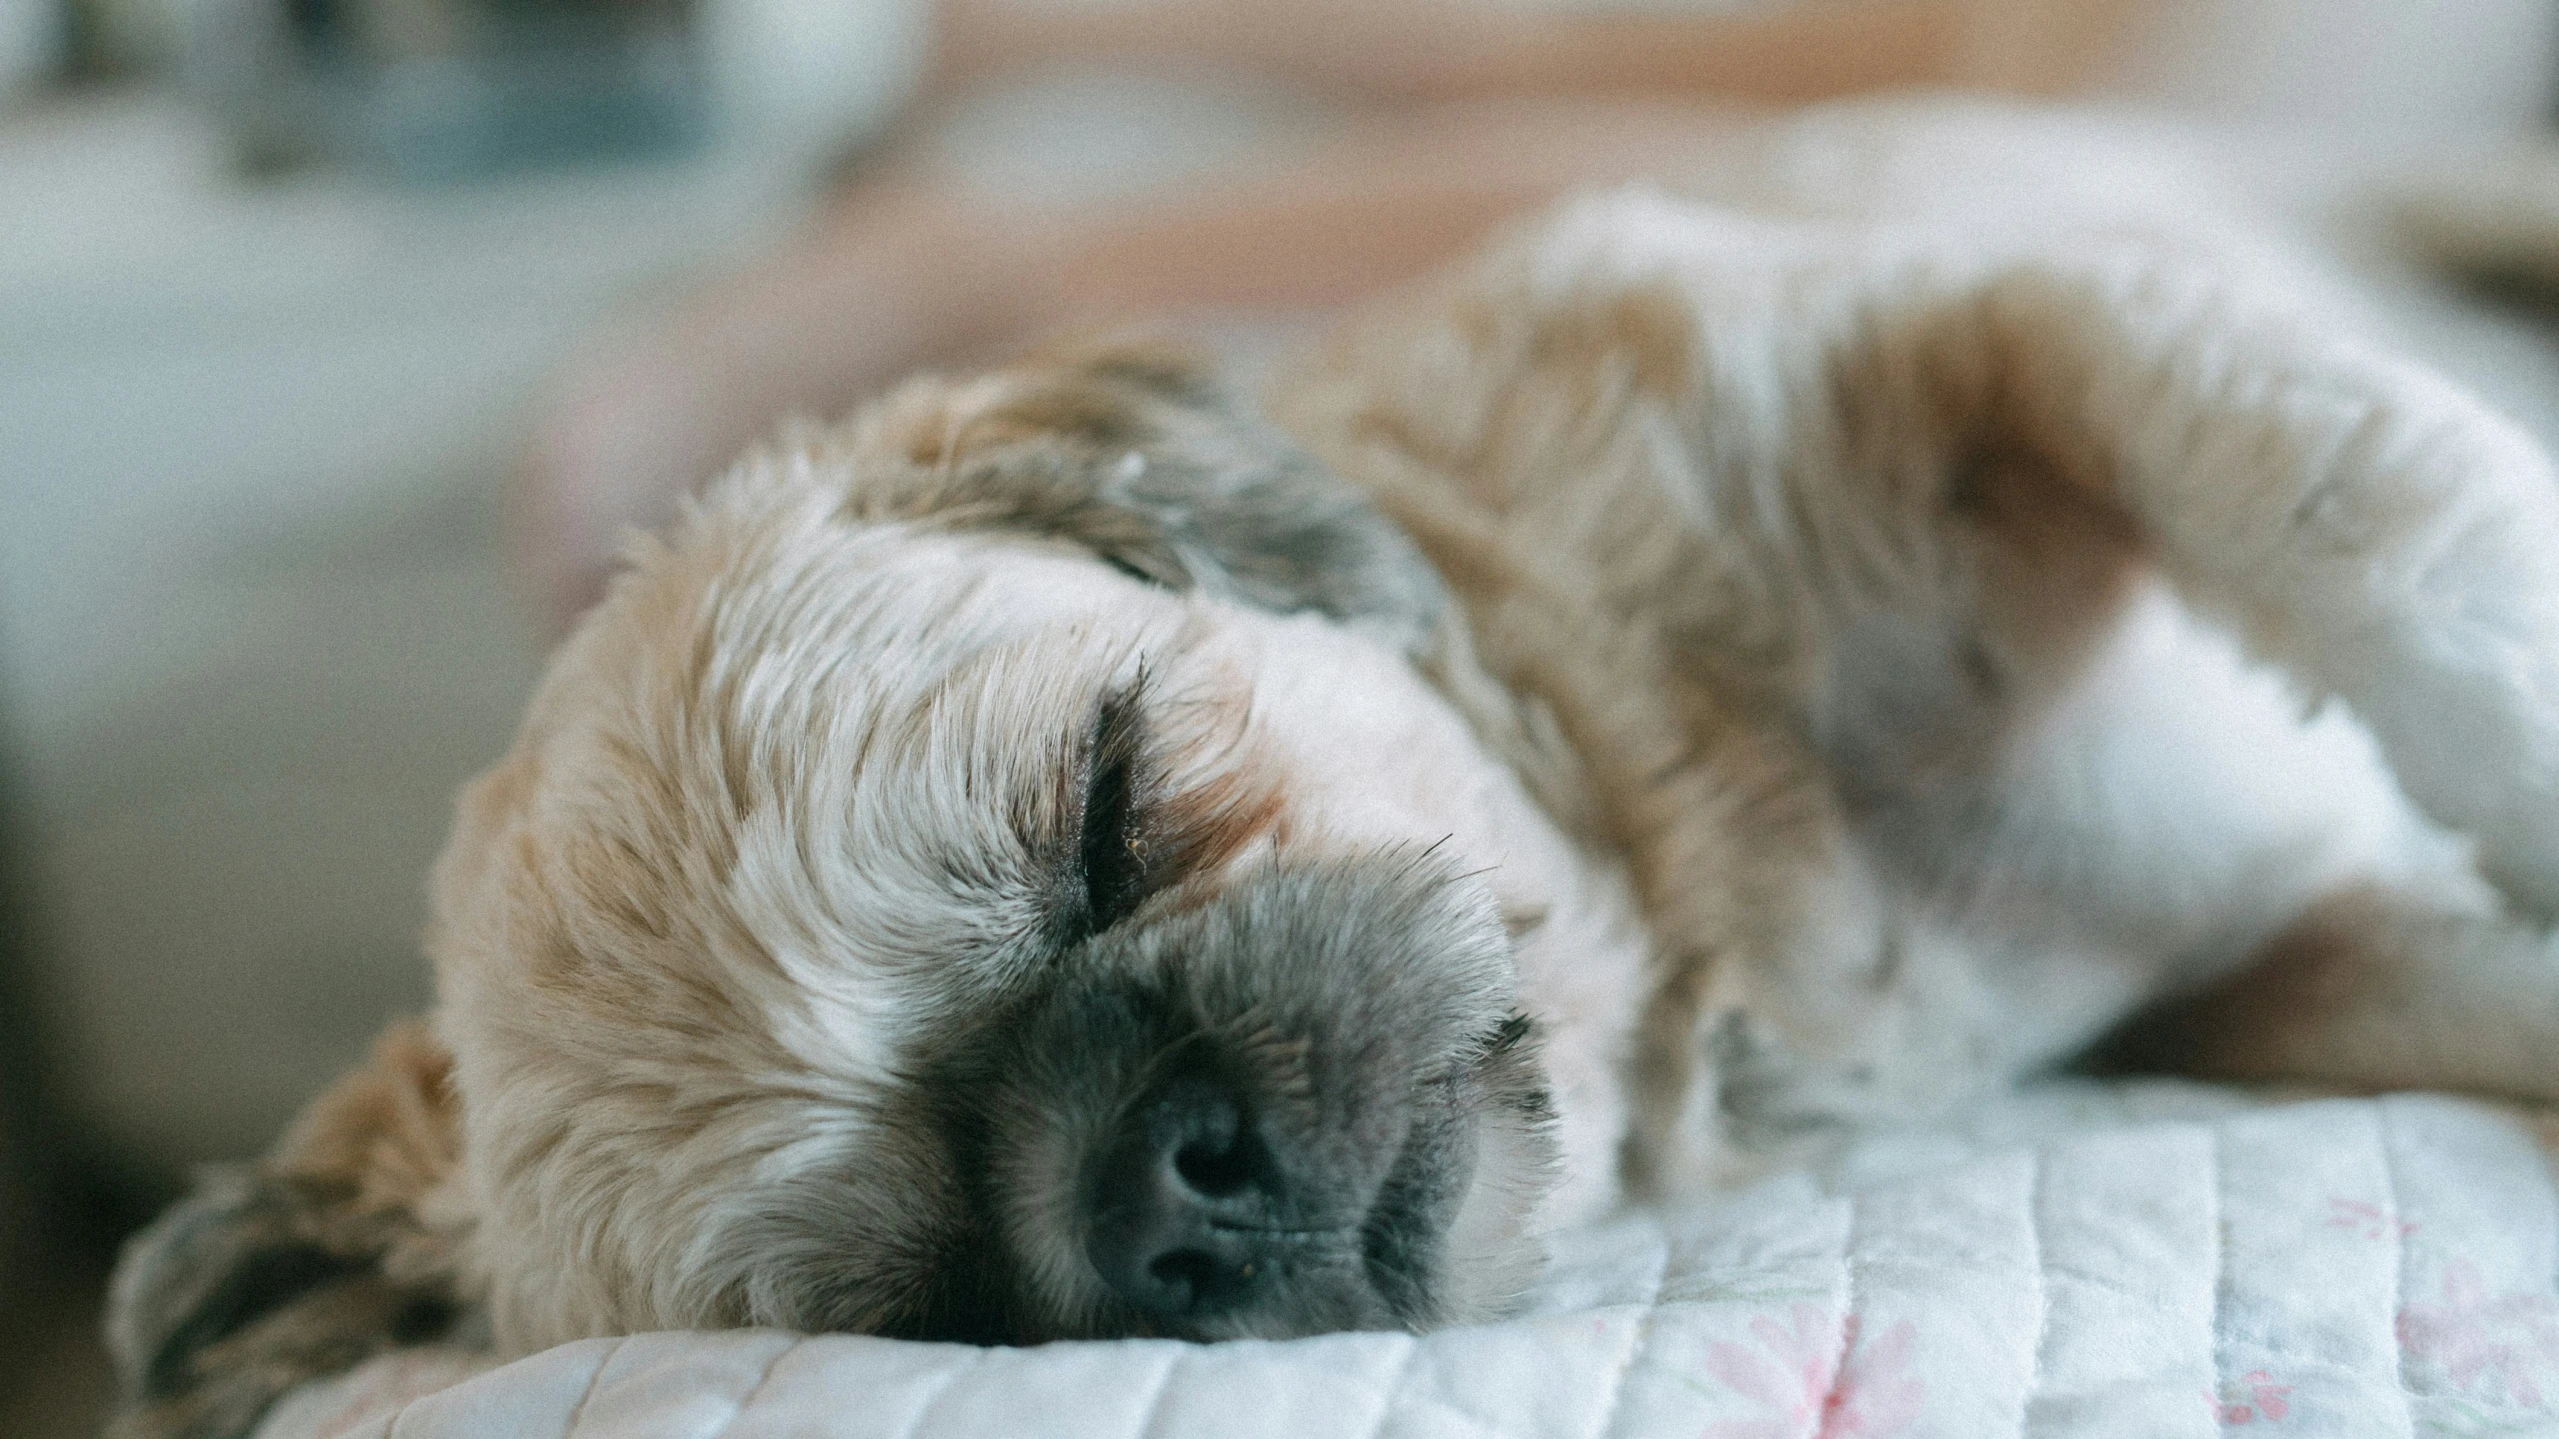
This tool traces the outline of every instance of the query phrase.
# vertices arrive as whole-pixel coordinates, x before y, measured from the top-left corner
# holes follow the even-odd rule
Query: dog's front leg
[[[2145,999],[2145,973],[2081,939],[2041,928],[2011,934],[1974,923],[1905,891],[1863,864],[1852,845],[1804,885],[1799,921],[1783,943],[1718,968],[1693,1019],[1661,1006],[1652,1018],[1681,1027],[1655,1036],[1651,1055],[1694,1054],[1699,1062],[1682,1093],[1658,1095],[1646,1106],[1633,1180],[1638,1193],[1680,1193],[1731,1183],[1858,1129],[1932,1116],[2084,1046]]]
[[[2477,839],[2482,870],[2528,911],[2559,916],[2559,495],[2548,456],[2525,434],[2429,371],[2154,258],[2129,253],[2115,259],[2015,270],[1990,282],[1977,315],[1994,377],[1984,408],[2073,481],[2119,506],[2189,602],[2233,625],[2255,655],[2286,667],[2313,699],[2341,696],[2375,733],[2407,794],[2438,820]]]

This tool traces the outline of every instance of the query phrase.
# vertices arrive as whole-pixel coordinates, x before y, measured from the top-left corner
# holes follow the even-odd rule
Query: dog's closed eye
[[[1144,731],[1139,686],[1107,696],[1098,709],[1087,753],[1080,835],[1077,853],[1088,932],[1104,931],[1131,914],[1152,887],[1144,832],[1143,753]]]
[[[1169,891],[1189,888],[1189,880],[1217,870],[1243,847],[1270,833],[1279,810],[1277,791],[1252,763],[1250,741],[1235,731],[1214,732],[1203,746],[1196,722],[1200,707],[1177,698],[1161,704],[1145,671],[1104,692],[1095,703],[1088,722],[1062,746],[1053,775],[1062,823],[1023,836],[1044,857],[1055,883],[1052,934],[1068,946],[1111,930]],[[1206,766],[1199,762],[1203,747],[1214,757]]]

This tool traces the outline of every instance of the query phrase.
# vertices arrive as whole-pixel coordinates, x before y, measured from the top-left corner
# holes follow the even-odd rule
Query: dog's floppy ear
[[[460,1273],[463,1226],[438,1217],[438,1204],[450,1202],[459,1146],[458,1122],[448,1084],[450,1057],[419,1022],[397,1024],[378,1040],[369,1060],[314,1101],[264,1162],[208,1171],[188,1198],[128,1244],[114,1281],[107,1326],[122,1391],[109,1439],[229,1439],[249,1433],[272,1402],[306,1381],[345,1370],[386,1349],[455,1337],[469,1307]]]
[[[1362,495],[1226,392],[1197,357],[1168,347],[1115,344],[1049,352],[975,385],[922,382],[895,393],[858,422],[857,443],[905,462],[891,473],[870,475],[847,500],[848,516],[1023,531],[1076,543],[1121,570],[1174,589],[1197,589],[1278,613],[1311,612],[1371,629],[1409,651],[1423,645],[1446,607],[1445,590],[1415,545]]]

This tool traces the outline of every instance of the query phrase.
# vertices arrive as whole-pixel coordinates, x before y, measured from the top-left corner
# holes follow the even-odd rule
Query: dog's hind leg
[[[2394,186],[2398,228],[2422,254],[2453,271],[2490,282],[2559,294],[2559,146],[2541,144],[2441,168]]]
[[[2217,987],[2142,1016],[2122,1032],[2103,1057],[2112,1063],[2229,1079],[2289,1079],[2369,1089],[2446,1088],[2545,1100],[2559,1097],[2559,939],[2499,915],[2493,901],[2473,905],[2396,886],[2375,886],[2337,893],[2311,907],[2243,972]]]
[[[2196,608],[2230,623],[2256,657],[2284,666],[2313,700],[2341,696],[2374,733],[2406,793],[2437,820],[2476,839],[2482,871],[2527,910],[2559,916],[2559,491],[2548,456],[2525,434],[2429,371],[2141,252],[2011,270],[1990,281],[1972,318],[1987,341],[1982,411],[2071,480],[2111,501],[2132,520],[2148,553]]]

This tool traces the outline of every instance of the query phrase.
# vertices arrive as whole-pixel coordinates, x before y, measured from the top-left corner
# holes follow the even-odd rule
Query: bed
[[[291,1398],[268,1420],[261,1439],[923,1439],[1032,1434],[1096,1438],[1686,1435],[1714,1439],[1990,1439],[1994,1436],[2200,1436],[2235,1427],[2333,1436],[2559,1434],[2559,1193],[2551,1178],[2551,1116],[2444,1096],[2282,1100],[2178,1082],[2040,1085],[1932,1129],[1872,1137],[1707,1206],[1634,1216],[1558,1237],[1553,1267],[1519,1318],[1479,1328],[1203,1346],[1137,1341],[1001,1350],[760,1332],[586,1340],[492,1370],[445,1352],[392,1358]]]

